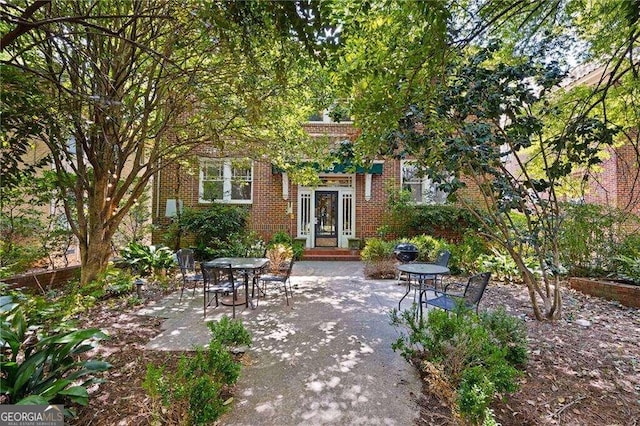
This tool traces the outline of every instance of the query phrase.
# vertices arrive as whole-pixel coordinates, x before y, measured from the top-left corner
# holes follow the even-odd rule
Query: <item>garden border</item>
[[[46,270],[11,276],[0,280],[9,285],[9,289],[25,289],[32,291],[40,292],[40,288],[47,290],[61,287],[69,281],[80,277],[81,265],[77,265],[68,267],[51,270]]]
[[[623,305],[630,307],[640,308],[640,286],[633,285],[603,280],[578,277],[573,277],[569,279],[570,287],[583,293],[611,300],[617,301]]]

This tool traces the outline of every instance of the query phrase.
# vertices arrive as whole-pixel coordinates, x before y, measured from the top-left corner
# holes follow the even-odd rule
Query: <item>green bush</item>
[[[523,367],[527,357],[526,332],[522,321],[508,315],[502,310],[488,312],[478,316],[462,307],[452,314],[442,310],[431,310],[426,321],[415,319],[415,307],[400,314],[394,310],[391,316],[394,325],[403,327],[405,331],[392,346],[394,350],[399,350],[406,359],[414,361],[418,358],[416,365],[424,365],[428,380],[434,380],[434,387],[438,380],[444,380],[448,389],[454,390],[455,396],[452,401],[452,411],[460,413],[465,420],[472,424],[482,424],[491,413],[488,406],[498,394],[513,392],[517,389],[517,379],[521,373],[518,369]],[[438,372],[438,378],[430,376],[434,371]],[[436,366],[430,370],[428,366]]]
[[[627,280],[636,285],[640,285],[640,257],[632,257],[620,255],[614,258],[618,265],[617,269],[617,273],[620,278]]]
[[[148,365],[143,387],[152,400],[154,412],[159,419],[162,413],[170,413],[171,419],[164,418],[170,422],[199,425],[210,424],[220,417],[228,407],[224,394],[238,379],[242,365],[235,360],[227,348],[231,346],[251,343],[251,337],[240,321],[225,318],[218,322],[207,323],[212,335],[208,349],[199,348],[193,356],[182,356],[175,371],[168,371],[162,366]]]
[[[442,246],[441,242],[437,239],[429,235],[418,235],[411,238],[408,242],[413,244],[418,248],[419,254],[417,260],[425,262],[429,261],[433,261],[437,255],[437,253]]]
[[[135,242],[130,242],[120,253],[124,261],[128,263],[134,271],[144,276],[150,275],[156,271],[172,267],[175,263],[172,251],[167,247],[163,246],[145,245]]]
[[[451,250],[452,254],[451,258],[455,263],[460,271],[457,272],[469,275],[476,274],[482,270],[479,260],[481,256],[490,254],[489,246],[486,240],[475,233],[466,233],[460,242],[451,246]]]
[[[106,296],[120,296],[129,294],[134,291],[134,277],[127,271],[110,267],[106,271],[102,273],[98,280],[98,284]]]
[[[612,264],[613,257],[616,253],[617,242],[621,237],[617,234],[618,230],[624,229],[623,224],[629,216],[620,211],[595,204],[564,204],[563,208],[564,218],[559,234],[559,248],[562,256],[561,261],[573,276],[601,276],[615,269]]]
[[[303,242],[294,240],[289,234],[283,231],[279,231],[274,233],[271,239],[267,245],[268,250],[269,249],[279,244],[291,247],[293,252],[293,256],[294,260],[298,260],[302,259],[305,247]]]
[[[44,331],[57,330],[69,330],[74,328],[74,324],[78,314],[85,312],[95,305],[96,301],[105,295],[103,283],[99,281],[80,287],[78,281],[71,281],[61,289],[48,291],[44,294],[26,294],[19,291],[12,291],[11,295],[20,303],[25,315],[32,322],[42,327]]]
[[[237,241],[245,235],[246,230],[247,210],[241,207],[221,204],[213,204],[205,210],[186,209],[179,217],[176,223],[177,228],[176,232],[187,235],[193,235],[195,242],[194,254],[197,260],[206,260],[216,257],[239,254],[244,254],[244,250]]]
[[[377,238],[370,238],[366,240],[365,245],[361,253],[361,258],[363,261],[372,262],[391,259],[393,256],[393,250],[395,246],[394,242],[385,241],[381,239]]]
[[[0,383],[0,393],[6,396],[10,404],[64,404],[66,400],[82,405],[87,405],[89,396],[86,387],[98,382],[94,374],[107,370],[110,366],[107,362],[95,360],[80,360],[79,356],[93,349],[95,342],[108,337],[98,329],[77,330],[38,336],[34,334],[38,327],[33,324],[29,324],[20,305],[14,301],[13,296],[1,296],[0,301],[0,346],[3,350],[0,354],[0,370],[3,374]],[[73,415],[73,411],[67,410],[66,415]]]
[[[224,317],[218,321],[211,321],[206,324],[211,332],[212,340],[218,341],[221,345],[229,347],[229,346],[250,345],[251,343],[251,336],[247,329],[243,326],[242,322],[231,319],[227,317]]]
[[[420,205],[414,206],[413,214],[407,219],[407,223],[410,229],[413,234],[432,234],[438,230],[454,230],[461,233],[468,229],[478,229],[480,225],[478,221],[474,215],[466,209],[450,204],[444,204],[442,205]]]

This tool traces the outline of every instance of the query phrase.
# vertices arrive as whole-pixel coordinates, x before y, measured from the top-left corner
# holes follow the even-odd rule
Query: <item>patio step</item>
[[[359,250],[355,250],[335,248],[314,248],[310,249],[305,249],[301,260],[314,261],[360,261],[360,254]]]

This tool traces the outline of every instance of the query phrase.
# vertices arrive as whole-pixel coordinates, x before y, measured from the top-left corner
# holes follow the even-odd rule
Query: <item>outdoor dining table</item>
[[[422,304],[423,296],[426,290],[423,286],[423,282],[426,276],[433,277],[434,283],[434,290],[437,277],[441,275],[448,275],[450,272],[449,268],[444,266],[428,263],[407,263],[398,265],[397,268],[399,271],[404,272],[408,275],[407,290],[398,303],[398,309],[401,310],[401,303],[411,290],[411,280],[412,276],[415,276],[419,286],[419,311],[420,319],[422,316]]]
[[[227,264],[231,265],[232,270],[239,272],[243,275],[244,280],[245,294],[244,299],[238,298],[236,292],[234,291],[230,301],[223,299],[221,303],[224,305],[240,305],[244,304],[248,307],[248,301],[249,275],[253,273],[254,274],[264,269],[269,263],[269,258],[247,257],[222,257],[220,258],[216,258],[210,261],[204,262],[204,266],[214,266],[220,264]]]

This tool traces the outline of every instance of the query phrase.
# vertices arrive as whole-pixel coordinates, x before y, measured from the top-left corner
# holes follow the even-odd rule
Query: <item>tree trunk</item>
[[[111,254],[111,250],[110,239],[102,239],[100,235],[88,236],[89,243],[84,251],[81,245],[81,273],[80,284],[85,285],[95,280],[100,274],[106,270]]]

